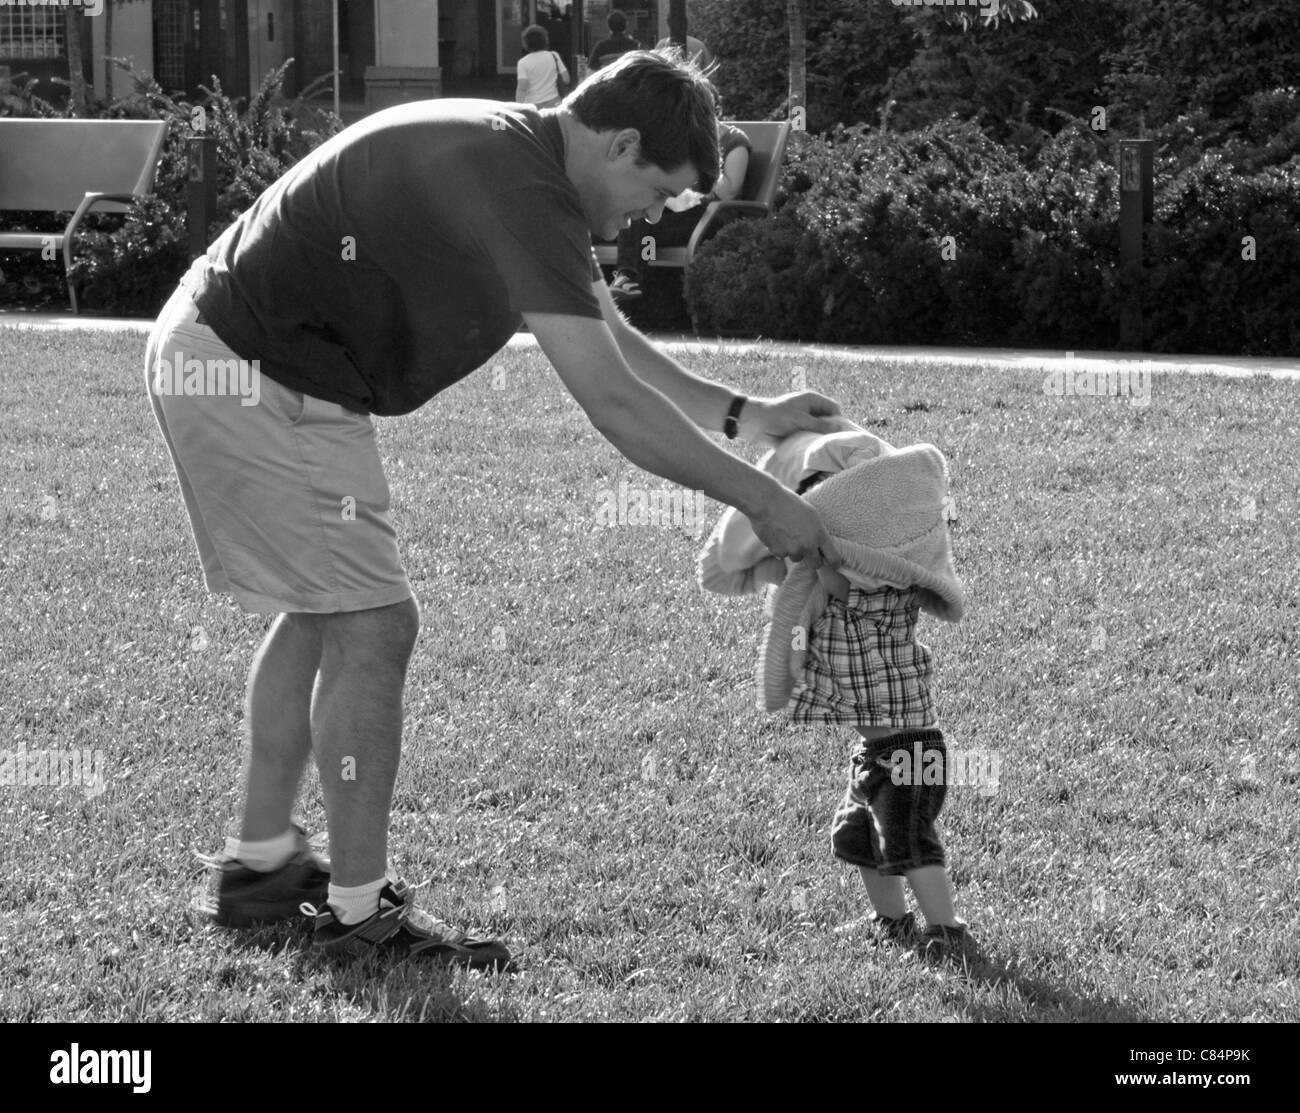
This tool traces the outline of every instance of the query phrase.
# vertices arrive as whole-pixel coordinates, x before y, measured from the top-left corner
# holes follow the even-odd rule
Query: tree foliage
[[[1294,0],[1042,0],[1014,9],[1004,0],[997,25],[972,20],[962,8],[898,7],[888,0],[804,0],[807,45],[808,125],[813,132],[862,122],[906,131],[952,115],[975,120],[998,137],[1018,141],[1035,131],[1057,132],[1067,118],[1085,118],[1095,105],[1106,107],[1113,125],[1133,136],[1197,112],[1226,135],[1247,121],[1250,98],[1300,83],[1300,5]],[[785,113],[789,57],[785,5],[766,0],[692,0],[691,31],[709,43],[721,62],[715,78],[723,94],[727,113],[737,118],[782,118]]]

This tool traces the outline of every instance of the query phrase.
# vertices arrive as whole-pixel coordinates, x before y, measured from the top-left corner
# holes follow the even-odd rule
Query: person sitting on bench
[[[734,200],[741,193],[748,168],[751,144],[743,130],[719,120],[719,143],[723,161],[723,171],[710,194],[706,195],[689,190],[668,202],[659,221],[653,225],[644,219],[636,220],[621,232],[617,240],[618,252],[615,276],[608,287],[618,304],[641,297],[644,275],[653,255],[666,248],[686,246],[696,226],[710,202]]]

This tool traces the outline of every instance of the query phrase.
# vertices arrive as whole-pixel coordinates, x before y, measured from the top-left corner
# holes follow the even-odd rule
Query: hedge
[[[684,276],[689,310],[701,330],[833,343],[911,343],[1094,348],[1117,346],[1120,308],[1133,294],[1118,272],[1118,205],[1115,148],[1078,123],[1065,128],[1028,161],[984,134],[975,124],[950,119],[907,134],[883,134],[867,127],[837,128],[824,137],[808,136],[793,144],[773,219],[734,222],[705,244]],[[1162,143],[1156,163],[1155,219],[1146,243],[1144,344],[1149,350],[1268,355],[1300,355],[1300,157],[1252,171],[1233,164],[1223,151],[1199,152],[1177,137]]]

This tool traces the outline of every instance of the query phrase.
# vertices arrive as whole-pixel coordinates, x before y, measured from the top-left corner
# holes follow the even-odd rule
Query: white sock
[[[344,887],[329,883],[327,901],[341,924],[347,925],[362,922],[379,911],[379,894],[388,882],[386,875],[377,880],[360,886]]]
[[[294,855],[298,848],[298,830],[292,826],[283,835],[269,839],[257,841],[243,841],[227,838],[227,854],[237,859],[240,863],[257,872],[270,872],[284,866]]]

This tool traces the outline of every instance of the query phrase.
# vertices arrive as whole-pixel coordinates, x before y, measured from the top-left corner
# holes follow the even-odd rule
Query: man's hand
[[[804,430],[826,433],[838,432],[838,425],[826,419],[841,413],[839,403],[814,391],[801,391],[774,398],[749,398],[742,409],[739,424],[742,438],[752,443],[764,442],[773,443],[792,433]]]
[[[828,567],[837,568],[843,561],[817,510],[793,492],[778,486],[774,490],[773,500],[750,512],[749,519],[756,536],[774,556],[805,562],[812,568]]]

